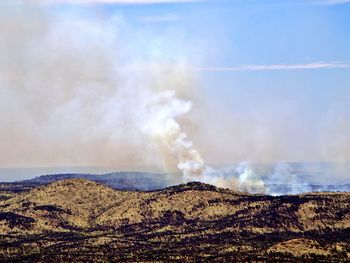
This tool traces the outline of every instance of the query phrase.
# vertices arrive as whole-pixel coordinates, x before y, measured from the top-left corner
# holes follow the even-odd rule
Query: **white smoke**
[[[142,124],[142,132],[153,142],[157,145],[162,157],[166,159],[166,155],[163,150],[168,151],[177,159],[177,168],[182,172],[183,182],[194,181],[199,181],[211,184],[216,186],[255,193],[262,193],[266,192],[264,184],[247,164],[242,164],[238,170],[239,174],[239,185],[237,185],[237,179],[233,174],[225,175],[212,167],[206,165],[199,151],[196,149],[183,128],[177,119],[186,114],[192,109],[192,101],[178,99],[174,90],[166,90],[158,93],[150,93],[147,98],[142,107],[142,116],[139,120]]]
[[[212,168],[206,165],[199,151],[194,147],[193,143],[188,137],[184,129],[176,119],[190,112],[193,103],[190,101],[178,99],[174,90],[166,90],[161,92],[150,94],[142,107],[143,115],[141,119],[142,127],[142,132],[147,135],[151,142],[155,144],[165,160],[163,161],[166,163],[166,155],[163,150],[168,151],[176,158],[176,167],[182,172],[183,182],[194,181],[201,181],[214,184],[218,186],[224,186],[228,187],[220,173],[216,171]]]
[[[149,138],[157,143],[159,147],[166,147],[174,155],[177,160],[177,167],[183,174],[185,181],[197,179],[204,173],[205,173],[206,167],[200,154],[193,146],[193,142],[189,140],[186,133],[176,119],[177,118],[187,113],[191,110],[192,104],[190,101],[180,100],[175,97],[175,91],[171,90],[165,90],[165,91],[151,95],[148,101],[145,102],[144,109],[144,123],[141,130],[150,137]]]
[[[267,179],[268,183],[271,185],[268,193],[272,195],[295,194],[307,192],[311,191],[310,185],[306,182],[302,182],[299,177],[298,173],[295,172],[292,166],[286,163],[279,163],[274,166],[272,174],[269,175]]]
[[[239,175],[238,180],[238,190],[253,193],[267,193],[268,191],[267,187],[266,187],[264,182],[254,171],[248,163],[242,163],[237,167],[237,171]]]
[[[182,126],[176,119],[188,113],[192,107],[191,101],[181,100],[176,97],[175,91],[171,90],[166,90],[162,92],[151,94],[145,102],[142,108],[143,115],[142,130],[160,149],[168,149],[177,160],[177,167],[182,173],[184,182],[193,181],[200,181],[211,184],[216,186],[254,193],[267,193],[268,191],[263,181],[253,170],[248,163],[241,163],[237,169],[238,175],[238,180],[232,174],[227,176],[212,167],[206,165],[199,151],[194,147],[193,143],[188,137]]]

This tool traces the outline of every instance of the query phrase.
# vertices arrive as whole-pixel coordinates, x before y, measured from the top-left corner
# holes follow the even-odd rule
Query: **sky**
[[[221,164],[243,162],[279,162],[283,161],[320,162],[348,162],[350,156],[350,0],[217,0],[213,1],[169,0],[47,0],[5,1],[1,13],[0,75],[1,145],[0,168],[97,166],[132,167],[143,165],[172,167],[172,161],[150,157],[158,146],[151,144],[148,135],[139,133],[137,123],[141,110],[137,108],[148,90],[138,88],[141,84],[157,91],[167,89],[175,90],[178,97],[191,102],[192,109],[179,117],[179,123],[205,160],[212,164]],[[118,86],[124,99],[114,97],[114,86]],[[162,155],[165,149],[157,150],[155,155]],[[147,148],[145,156],[138,153]]]

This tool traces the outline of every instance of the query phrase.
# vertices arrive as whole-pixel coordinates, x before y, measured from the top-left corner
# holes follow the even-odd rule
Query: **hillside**
[[[55,260],[92,260],[140,261],[199,260],[222,261],[231,262],[235,260],[242,261],[253,259],[265,260],[269,259],[310,262],[315,259],[326,262],[350,261],[350,193],[318,193],[278,197],[244,194],[196,182],[175,186],[152,192],[114,190],[106,186],[82,179],[67,179],[36,188],[28,192],[20,193],[6,200],[0,201],[0,260],[40,261]]]

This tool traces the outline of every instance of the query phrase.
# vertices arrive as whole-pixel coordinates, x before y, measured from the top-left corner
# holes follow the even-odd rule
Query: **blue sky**
[[[133,30],[148,33],[143,35],[149,43],[161,37],[163,59],[176,60],[182,55],[190,60],[194,67],[207,68],[204,75],[206,80],[223,82],[224,86],[232,81],[243,89],[261,84],[262,77],[264,88],[276,89],[283,84],[285,90],[303,92],[306,96],[313,92],[320,95],[320,102],[324,101],[320,90],[328,89],[329,94],[343,94],[347,91],[350,57],[350,36],[349,32],[350,16],[350,5],[349,1],[277,0],[270,0],[192,1],[177,3],[168,3],[150,4],[146,1],[128,1],[131,2],[143,2],[135,4],[126,3],[122,1],[109,1],[114,3],[105,4],[101,1],[90,1],[102,3],[78,4],[66,4],[57,8],[61,12],[73,11],[88,12],[91,16],[103,14],[107,16],[115,14],[121,15]]]
[[[198,1],[188,3],[130,4],[125,3],[81,5],[79,7],[94,12],[98,9],[107,15],[121,14],[136,32],[147,32],[143,35],[146,50],[156,39],[161,42],[159,49],[162,59],[175,61],[182,56],[198,69],[202,88],[208,93],[213,101],[237,114],[245,115],[255,122],[255,116],[260,111],[272,115],[278,112],[276,119],[277,123],[282,118],[291,118],[291,136],[298,136],[298,129],[312,126],[311,130],[301,136],[301,144],[315,137],[328,120],[328,116],[338,109],[341,113],[350,111],[349,95],[350,71],[350,1],[276,0],[238,0],[224,1],[216,0],[214,1]],[[288,113],[280,115],[288,107]],[[139,57],[146,55],[140,52]],[[67,4],[66,8],[73,8]]]

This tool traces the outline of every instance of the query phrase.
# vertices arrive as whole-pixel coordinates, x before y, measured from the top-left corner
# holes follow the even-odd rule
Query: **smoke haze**
[[[193,65],[199,61],[190,51],[192,47],[185,46],[175,55],[179,58],[174,60],[166,38],[173,39],[174,32],[170,30],[164,37],[157,36],[152,43],[146,43],[142,40],[148,32],[144,30],[132,28],[120,14],[106,16],[97,14],[69,12],[60,14],[38,4],[29,4],[25,1],[0,1],[0,109],[1,113],[0,132],[0,167],[66,166],[93,166],[134,167],[142,165],[167,172],[182,172],[185,181],[199,180],[220,186],[252,192],[269,192],[259,174],[247,163],[243,163],[236,168],[236,177],[228,176],[206,164],[205,160],[210,163],[272,162],[298,160],[298,153],[303,152],[301,161],[332,161],[344,163],[348,161],[350,128],[346,113],[336,110],[325,117],[323,129],[307,142],[314,130],[310,128],[299,129],[304,122],[291,105],[277,105],[273,108],[250,111],[238,106],[236,113],[223,104],[219,105],[200,85],[200,71]],[[295,183],[296,178],[288,176],[288,168],[279,167],[271,178]],[[336,178],[347,179],[342,167],[335,165],[333,170]],[[206,45],[199,47],[205,55]],[[301,124],[295,128],[287,123]],[[293,135],[301,135],[296,140]]]
[[[92,21],[74,14],[48,19],[49,14],[37,6],[31,6],[23,2],[1,1],[0,45],[1,67],[1,109],[2,113],[1,130],[1,166],[6,167],[16,166],[103,165],[158,164],[159,160],[154,160],[156,154],[149,154],[148,150],[152,150],[147,138],[140,131],[139,123],[141,122],[143,106],[152,96],[152,92],[157,92],[163,89],[186,89],[188,84],[183,72],[175,66],[163,65],[162,69],[155,69],[146,75],[136,72],[118,72],[119,63],[132,60],[126,57],[127,50],[123,50],[123,36],[118,32],[118,28],[123,26],[123,21],[117,17]],[[159,79],[159,75],[165,75],[164,79]]]

